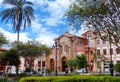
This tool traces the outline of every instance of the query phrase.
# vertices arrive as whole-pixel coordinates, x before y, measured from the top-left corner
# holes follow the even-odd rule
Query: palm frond
[[[30,26],[31,24],[31,20],[34,19],[34,14],[33,16],[34,11],[32,7],[33,5],[33,3],[25,0],[6,0],[2,3],[8,3],[6,4],[14,5],[14,7],[10,8],[7,9],[1,12],[1,14],[0,14],[2,19],[1,22],[6,21],[7,24],[8,22],[8,21],[12,23],[13,27],[15,30],[18,29],[18,25],[19,26],[19,30],[22,24],[24,25],[24,30],[27,25]]]
[[[4,0],[3,3],[3,4],[7,4],[16,5],[19,3],[17,1],[19,0]]]
[[[30,6],[26,6],[23,11],[25,12],[23,13],[30,15],[31,19],[34,19],[34,14],[33,16],[34,11],[32,7]]]
[[[26,1],[25,4],[28,5],[34,5],[32,2]]]
[[[7,19],[9,16],[11,12],[11,9],[8,9],[4,10],[2,13],[1,11],[1,15],[2,19],[1,22]]]
[[[15,8],[11,8],[9,9],[4,10],[1,14],[2,19],[1,22],[6,21],[4,22],[8,23],[8,21],[12,23],[14,30],[17,24],[16,16],[17,18],[16,14],[17,16],[16,11],[16,9]]]
[[[25,29],[27,21],[26,20],[25,18],[24,23],[24,29]]]
[[[31,25],[31,21],[30,17],[26,14],[27,25],[30,26]]]

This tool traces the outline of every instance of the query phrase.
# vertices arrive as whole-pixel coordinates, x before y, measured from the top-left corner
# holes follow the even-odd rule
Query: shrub
[[[20,81],[18,82],[119,82],[120,80],[120,78],[119,77],[105,76],[90,76],[84,75],[81,75],[77,76],[58,76],[44,77],[28,77],[20,79]]]
[[[115,64],[114,67],[114,68],[116,72],[120,72],[120,62],[119,62]]]
[[[4,79],[0,79],[0,82],[7,82],[7,79],[5,77]]]

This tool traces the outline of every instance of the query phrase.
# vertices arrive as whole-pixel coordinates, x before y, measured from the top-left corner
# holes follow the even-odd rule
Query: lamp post
[[[88,44],[88,64],[90,64],[90,63],[89,60],[90,62],[89,58],[89,54],[90,48]],[[88,69],[90,70],[88,71],[91,71],[90,67],[91,69],[90,65]]]
[[[43,55],[42,53],[41,60],[41,73],[43,70],[43,66],[42,68],[43,64]]]
[[[114,72],[113,64],[112,55],[111,48],[111,44],[112,40],[110,32],[109,33],[109,38],[110,50],[110,64],[109,65],[110,75],[113,76],[113,70]]]
[[[56,62],[55,69],[55,75],[57,76],[58,75],[57,66],[57,42],[55,40],[55,45],[56,51],[55,58]]]

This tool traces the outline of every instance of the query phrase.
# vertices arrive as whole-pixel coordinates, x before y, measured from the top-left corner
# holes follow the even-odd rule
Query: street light
[[[111,48],[111,44],[112,40],[110,32],[109,33],[109,37],[110,49],[110,64],[109,65],[110,75],[113,76],[114,69],[113,66],[112,53]]]
[[[55,40],[55,46],[56,50],[55,59],[56,61],[55,72],[56,77],[58,75],[57,66],[57,42]]]

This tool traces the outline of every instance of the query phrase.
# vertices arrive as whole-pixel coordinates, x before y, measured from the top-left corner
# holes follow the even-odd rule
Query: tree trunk
[[[19,30],[17,30],[17,50],[19,56]],[[18,66],[16,66],[16,72],[18,75]]]
[[[99,74],[101,74],[101,65],[100,67]]]

